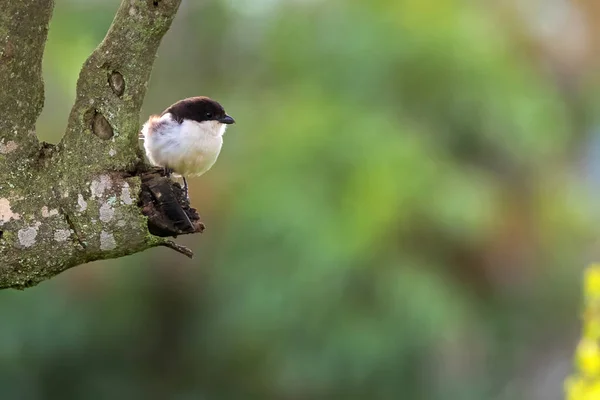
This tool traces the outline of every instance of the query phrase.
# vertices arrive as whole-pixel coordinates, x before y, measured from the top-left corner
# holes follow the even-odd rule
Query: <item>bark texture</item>
[[[95,260],[119,257],[157,246],[167,246],[187,255],[192,253],[164,237],[203,231],[196,211],[191,209],[179,185],[146,166],[138,143],[139,115],[156,52],[176,13],[181,0],[123,0],[106,37],[84,64],[78,80],[76,100],[71,112],[64,137],[57,146],[38,142],[34,129],[44,101],[41,62],[54,0],[5,1],[0,11],[0,106],[3,111],[0,120],[0,288],[22,288],[34,285],[71,267]]]

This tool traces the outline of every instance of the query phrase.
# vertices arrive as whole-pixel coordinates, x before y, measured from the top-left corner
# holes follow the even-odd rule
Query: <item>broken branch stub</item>
[[[78,80],[76,100],[71,110],[65,135],[59,145],[40,144],[33,129],[43,103],[43,86],[41,78],[41,58],[53,4],[52,0],[4,1],[0,11],[0,105],[3,110],[0,120],[0,288],[25,288],[50,278],[69,268],[91,261],[119,257],[162,245],[191,257],[191,251],[165,237],[200,232],[205,228],[179,185],[146,166],[138,143],[139,115],[156,52],[178,9],[181,0],[123,0],[106,37],[84,64]]]

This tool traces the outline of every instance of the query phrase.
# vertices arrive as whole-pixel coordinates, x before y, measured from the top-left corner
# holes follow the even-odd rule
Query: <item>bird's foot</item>
[[[185,177],[181,177],[183,178],[184,188],[183,187],[185,195],[188,201],[190,200],[189,198],[188,191],[188,187],[187,182]]]
[[[163,167],[164,173],[167,178],[170,178],[172,173],[173,173],[173,170],[171,168],[167,167]]]

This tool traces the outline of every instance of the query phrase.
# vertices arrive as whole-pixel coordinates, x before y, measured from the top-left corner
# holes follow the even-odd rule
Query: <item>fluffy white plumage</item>
[[[154,116],[149,119],[142,128],[142,134],[144,138],[144,147],[148,158],[152,165],[171,168],[174,173],[183,176],[200,176],[210,169],[216,161],[220,152],[223,142],[223,138],[227,125],[214,120],[198,122],[186,119],[180,124],[174,120],[170,113],[166,113],[162,117]]]

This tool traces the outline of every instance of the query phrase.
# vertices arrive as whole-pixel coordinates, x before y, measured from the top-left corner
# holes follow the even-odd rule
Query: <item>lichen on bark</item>
[[[119,257],[157,246],[167,246],[188,255],[187,251],[167,240],[165,236],[198,232],[203,228],[194,210],[190,208],[179,186],[146,166],[138,145],[139,115],[156,52],[178,9],[181,0],[123,0],[105,38],[84,64],[78,80],[76,99],[71,111],[64,137],[57,146],[38,142],[34,129],[44,101],[41,62],[53,5],[53,0],[24,0],[8,3],[0,9],[0,101],[3,113],[0,119],[0,288],[22,288],[34,285],[71,267],[94,260]],[[169,215],[185,216],[184,221],[171,221],[156,198],[156,187],[172,198]]]

